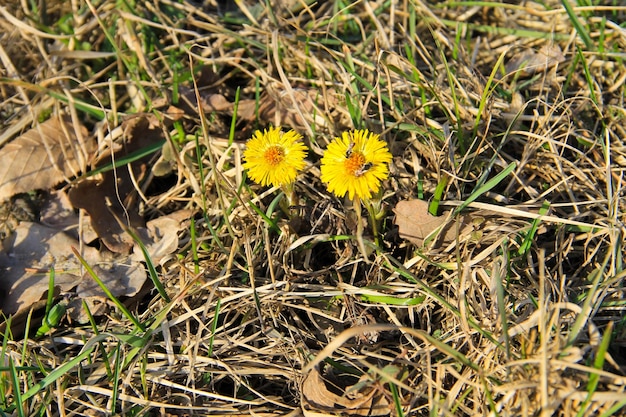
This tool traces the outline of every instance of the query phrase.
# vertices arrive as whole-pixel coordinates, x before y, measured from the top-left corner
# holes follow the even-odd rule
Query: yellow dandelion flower
[[[329,192],[333,192],[336,196],[343,197],[347,192],[351,200],[356,196],[361,199],[368,200],[379,190],[380,182],[388,177],[388,163],[393,159],[385,142],[381,140],[379,135],[365,130],[356,130],[349,132],[344,132],[341,138],[335,138],[328,146],[321,161],[321,181],[326,183]]]
[[[293,130],[283,133],[278,127],[263,131],[257,130],[249,141],[243,154],[244,162],[243,166],[248,170],[249,177],[255,182],[265,186],[269,184],[273,186],[280,186],[294,183],[299,170],[303,169],[306,164],[304,160],[307,154],[307,147],[301,142],[302,136]]]

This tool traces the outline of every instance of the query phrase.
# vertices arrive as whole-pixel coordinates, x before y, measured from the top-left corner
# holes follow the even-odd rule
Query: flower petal
[[[343,197],[347,192],[350,199],[357,197],[367,200],[380,189],[380,182],[388,177],[388,163],[393,159],[385,142],[381,140],[379,135],[365,130],[356,130],[348,132],[343,132],[341,138],[337,137],[329,144],[321,160],[321,179],[327,186],[328,191],[339,197]]]

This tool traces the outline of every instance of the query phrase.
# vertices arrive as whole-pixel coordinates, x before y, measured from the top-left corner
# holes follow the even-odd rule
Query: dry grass
[[[28,7],[36,2],[6,2],[0,9],[1,138],[8,140],[52,112],[68,113],[107,135],[126,115],[152,111],[162,99],[184,108],[184,99],[220,94],[231,104],[199,115],[190,111],[169,133],[178,138],[174,174],[153,181],[141,210],[150,217],[182,208],[195,210],[195,233],[185,232],[179,254],[158,268],[172,302],[168,303],[154,291],[128,302],[148,331],[140,332],[115,309],[86,326],[65,323],[43,340],[4,340],[0,403],[4,415],[308,415],[333,414],[570,416],[620,414],[625,403],[624,236],[626,146],[624,96],[626,33],[626,8],[612,5],[574,8],[575,20],[556,0],[518,5],[504,3],[395,1],[325,2],[285,1],[268,9],[266,2],[242,1],[240,14],[229,20],[219,16],[213,1],[203,8],[185,1],[107,2],[48,2],[45,12]],[[319,159],[329,140],[349,128],[369,128],[388,140],[394,159],[383,197],[389,214],[384,223],[384,242],[365,259],[355,243],[352,208],[327,193],[319,178]],[[252,130],[271,124],[291,127],[302,133],[311,149],[308,167],[295,186],[303,206],[300,224],[289,223],[276,204],[277,190],[262,189],[246,180],[239,157]],[[391,210],[401,199],[430,199],[438,185],[447,180],[442,205],[461,202],[513,162],[517,167],[467,209],[484,218],[471,236],[460,236],[451,246],[419,249],[397,236]],[[330,392],[373,409],[349,410],[322,404]],[[547,202],[552,216],[537,223],[508,211],[507,207],[537,212]],[[79,104],[87,103],[107,115],[104,119]],[[234,126],[231,122],[237,96],[240,106]]]

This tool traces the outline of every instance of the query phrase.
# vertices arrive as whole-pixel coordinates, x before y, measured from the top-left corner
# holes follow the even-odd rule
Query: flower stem
[[[357,224],[356,237],[359,250],[364,258],[367,259],[368,255],[363,237],[364,229],[362,215],[361,200],[357,195],[353,202],[353,206],[355,210],[357,217]]]
[[[296,192],[293,183],[280,186],[286,198],[281,201],[281,207],[288,218],[289,223],[292,231],[296,232],[300,229],[301,221],[301,209],[299,206],[299,198]]]
[[[370,218],[370,224],[375,243],[379,249],[381,245],[381,241],[378,230],[379,228],[379,221],[377,218],[373,205],[368,201],[366,204],[368,213]]]

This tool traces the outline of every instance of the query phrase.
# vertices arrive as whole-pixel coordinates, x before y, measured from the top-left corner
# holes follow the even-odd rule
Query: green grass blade
[[[429,204],[428,209],[429,214],[435,216],[439,216],[439,206],[444,192],[448,182],[448,177],[444,174],[439,181],[437,185],[431,201]]]
[[[269,217],[255,204],[253,204],[250,200],[249,204],[249,208],[250,206],[268,225],[272,231],[276,233],[280,233],[280,229],[274,220],[273,220]]]
[[[518,255],[523,256],[527,254],[531,247],[533,242],[541,220],[540,218],[535,218],[532,223],[529,231],[525,233],[524,239],[518,250]],[[550,204],[545,200],[538,214],[544,215],[548,212]]]
[[[24,404],[25,398],[22,397],[20,384],[18,372],[16,368],[12,357],[10,356],[8,357],[11,380],[13,385],[14,399],[14,403],[17,413],[18,417],[24,417]]]
[[[214,341],[220,312],[221,304],[221,299],[218,299],[215,308],[214,316],[211,327],[211,335],[209,339],[208,354],[207,356],[210,357],[212,356],[213,348]]]
[[[402,406],[402,402],[400,398],[397,386],[393,383],[389,383],[389,386],[392,394],[393,402],[396,411],[396,415],[399,417],[403,417],[404,416],[404,412]]]
[[[455,209],[455,214],[459,213],[470,204],[483,194],[495,187],[497,185],[513,171],[516,167],[516,163],[514,162],[510,164],[502,171],[477,189],[473,191],[471,195],[462,203]]]
[[[505,57],[505,52],[503,52],[498,59],[494,65],[485,85],[481,97],[473,130],[473,137],[477,136],[479,125],[480,125],[481,117],[484,113],[484,110],[491,94],[495,88],[492,85],[497,74],[499,70],[503,64]]]
[[[136,151],[127,154],[118,158],[116,157],[114,162],[103,165],[90,171],[83,176],[79,177],[76,181],[99,174],[107,172],[134,162],[154,153],[162,149],[163,145],[165,144],[165,140],[159,140]]]
[[[103,357],[103,363],[108,377],[112,379],[112,371],[110,365],[110,359],[109,354],[105,348],[104,344],[101,341],[98,345],[101,353]],[[100,334],[95,319],[92,314],[85,300],[82,300],[82,306],[86,314],[90,324],[93,331],[96,336]]]
[[[121,356],[122,344],[119,340],[116,347],[115,364],[113,379],[112,393],[111,400],[111,407],[110,409],[111,415],[115,415],[116,412],[120,379],[122,367],[121,364]]]
[[[11,325],[12,317],[10,317],[5,319],[6,330],[2,335],[2,347],[0,351],[0,357],[4,358],[8,357],[8,342],[12,339],[11,330]],[[0,404],[7,404],[7,397],[8,391],[10,391],[8,387],[9,383],[6,379],[7,376],[5,372],[0,372]],[[4,371],[8,370],[0,368],[0,370]]]
[[[424,295],[417,297],[411,297],[405,298],[379,294],[359,294],[362,300],[367,302],[378,303],[389,305],[402,306],[411,306],[421,304],[427,297]]]
[[[593,50],[594,48],[593,42],[588,32],[578,18],[578,17],[573,9],[571,4],[569,0],[561,0],[561,3],[566,11],[570,20],[576,31],[585,45],[587,50]]]
[[[137,329],[143,332],[145,328],[138,320],[121,302],[117,297],[115,297],[93,270],[89,264],[86,261],[74,247],[72,247],[72,250],[83,266],[89,274],[94,280],[102,290],[105,294],[130,321],[135,325]]]
[[[460,22],[456,20],[444,19],[440,19],[440,22],[446,26],[455,30],[462,31],[474,31],[496,36],[513,36],[526,39],[543,39],[551,41],[565,41],[569,39],[569,35],[561,33],[557,33],[546,31],[533,30],[505,27],[501,27],[493,25],[486,25],[471,23]],[[502,3],[497,3],[498,5],[502,5]]]
[[[567,345],[570,346],[574,343],[585,324],[589,318],[589,314],[592,308],[592,303],[601,281],[605,275],[605,271],[609,262],[610,254],[605,257],[602,265],[590,273],[587,279],[591,284],[585,296],[585,299],[581,308],[581,312],[577,316],[571,328],[568,336]]]
[[[55,270],[53,266],[50,270],[49,275],[49,282],[47,298],[46,306],[45,311],[45,315],[47,316],[51,309],[54,301],[55,275]]]
[[[52,371],[41,380],[26,391],[22,396],[22,400],[26,401],[39,393],[48,386],[64,376],[72,369],[89,356],[95,348],[95,344],[99,341],[104,341],[109,335],[102,334],[93,338],[85,345],[80,353],[75,357],[65,362]]]
[[[624,415],[617,412],[619,411],[626,406],[626,398],[624,398],[624,399],[618,402],[614,405],[598,416],[599,417],[606,417]]]
[[[37,338],[41,337],[58,325],[65,314],[65,306],[62,304],[57,304],[53,306],[54,302],[55,274],[55,269],[51,267],[49,275],[49,284],[46,305],[43,321],[36,333],[35,337]]]
[[[612,336],[613,328],[613,322],[609,321],[606,327],[600,345],[597,349],[593,365],[594,368],[598,370],[602,370],[605,362],[606,357]],[[597,390],[600,379],[599,373],[591,373],[587,385],[587,396],[580,407],[577,417],[581,417],[584,416],[592,399],[593,395]]]
[[[580,48],[576,48],[576,54],[580,63],[581,63],[583,67],[583,71],[587,85],[591,100],[597,106],[601,107],[601,105],[596,94],[595,82],[593,77],[590,71],[587,61],[583,52]]]
[[[197,236],[197,232],[194,218],[191,218],[190,227],[190,231],[191,251],[192,259],[194,266],[194,272],[196,275],[199,274],[200,270],[199,260],[198,253]]]
[[[235,99],[233,107],[233,114],[231,120],[231,125],[229,131],[228,146],[232,146],[235,137],[236,127],[237,115],[240,97],[240,92],[241,90],[239,86],[238,86],[235,93]]]
[[[124,224],[124,230],[131,236],[134,241],[139,247],[142,253],[148,269],[150,278],[153,283],[159,294],[166,302],[171,301],[163,285],[160,280],[154,264],[151,259],[150,255],[146,247],[143,243],[139,237],[132,229],[127,227]],[[122,223],[119,224],[123,225]]]

